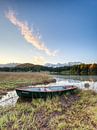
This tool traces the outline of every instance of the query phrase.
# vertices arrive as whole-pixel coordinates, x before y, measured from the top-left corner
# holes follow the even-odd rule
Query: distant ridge
[[[12,63],[4,64],[0,64],[0,68],[7,67],[22,67],[20,68],[25,67],[29,67],[38,66],[51,67],[56,68],[57,67],[61,67],[68,66],[79,65],[83,63],[81,62],[69,62],[67,63],[59,63],[55,64],[47,63],[44,65],[37,65],[30,63]]]
[[[47,63],[43,66],[52,67],[54,68],[59,67],[70,66],[84,64],[81,62],[69,62],[67,63],[59,63],[55,64]]]
[[[22,63],[24,64],[19,64],[15,67],[21,67],[19,68],[26,67],[32,67],[36,65],[29,63]]]
[[[0,68],[7,67],[15,67],[20,63],[10,63],[6,64],[0,64]]]
[[[30,63],[10,63],[6,64],[0,64],[0,68],[7,67],[11,68],[12,67],[17,67],[21,68],[30,67],[39,66],[43,66],[41,65],[37,65]]]

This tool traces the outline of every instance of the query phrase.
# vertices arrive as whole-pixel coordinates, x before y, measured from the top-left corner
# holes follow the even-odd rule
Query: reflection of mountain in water
[[[89,89],[93,90],[97,92],[97,76],[64,76],[58,75],[54,77],[58,80],[57,81],[56,84],[59,85],[74,85],[81,89]],[[86,84],[88,84],[88,87],[86,87]]]
[[[61,79],[61,80],[64,79],[73,80],[86,81],[95,81],[93,82],[97,81],[97,76],[79,76],[73,75],[67,76],[57,75],[54,77]]]

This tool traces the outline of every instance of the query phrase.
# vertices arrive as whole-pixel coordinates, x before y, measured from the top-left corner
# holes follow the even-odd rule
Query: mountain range
[[[0,64],[0,68],[7,67],[17,67],[15,66],[19,65],[19,63],[10,63],[6,64]]]
[[[81,62],[69,62],[67,63],[58,63],[56,64],[46,63],[45,66],[50,67],[56,68],[57,67],[61,67],[68,66],[79,65],[83,63]]]
[[[69,62],[67,63],[59,63],[55,64],[47,63],[43,66],[49,67],[53,67],[54,68],[59,67],[70,66],[83,64],[80,62]],[[33,66],[35,64],[27,63],[22,63],[24,64],[18,63],[9,63],[7,64],[0,64],[0,68],[7,67],[17,67],[15,66],[21,67],[22,65],[25,66]]]

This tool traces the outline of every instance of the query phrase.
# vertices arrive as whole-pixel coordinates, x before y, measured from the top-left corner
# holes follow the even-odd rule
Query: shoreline
[[[24,83],[20,84],[22,83],[18,84],[18,86],[14,88],[10,88],[6,89],[2,88],[2,90],[0,87],[0,95],[1,97],[6,94],[8,94],[6,93],[12,90],[15,90],[16,88],[25,87],[30,85],[34,86],[35,85],[40,85],[44,84],[47,85],[47,84],[56,82],[56,79],[47,79],[49,80],[45,80],[41,82],[36,82],[29,84],[31,83],[24,84],[26,83],[22,84]]]

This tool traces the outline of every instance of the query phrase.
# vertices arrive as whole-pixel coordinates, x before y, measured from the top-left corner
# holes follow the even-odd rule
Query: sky
[[[0,0],[0,64],[11,63],[31,63],[35,64],[56,63],[79,62],[88,63],[97,63],[97,0]]]

